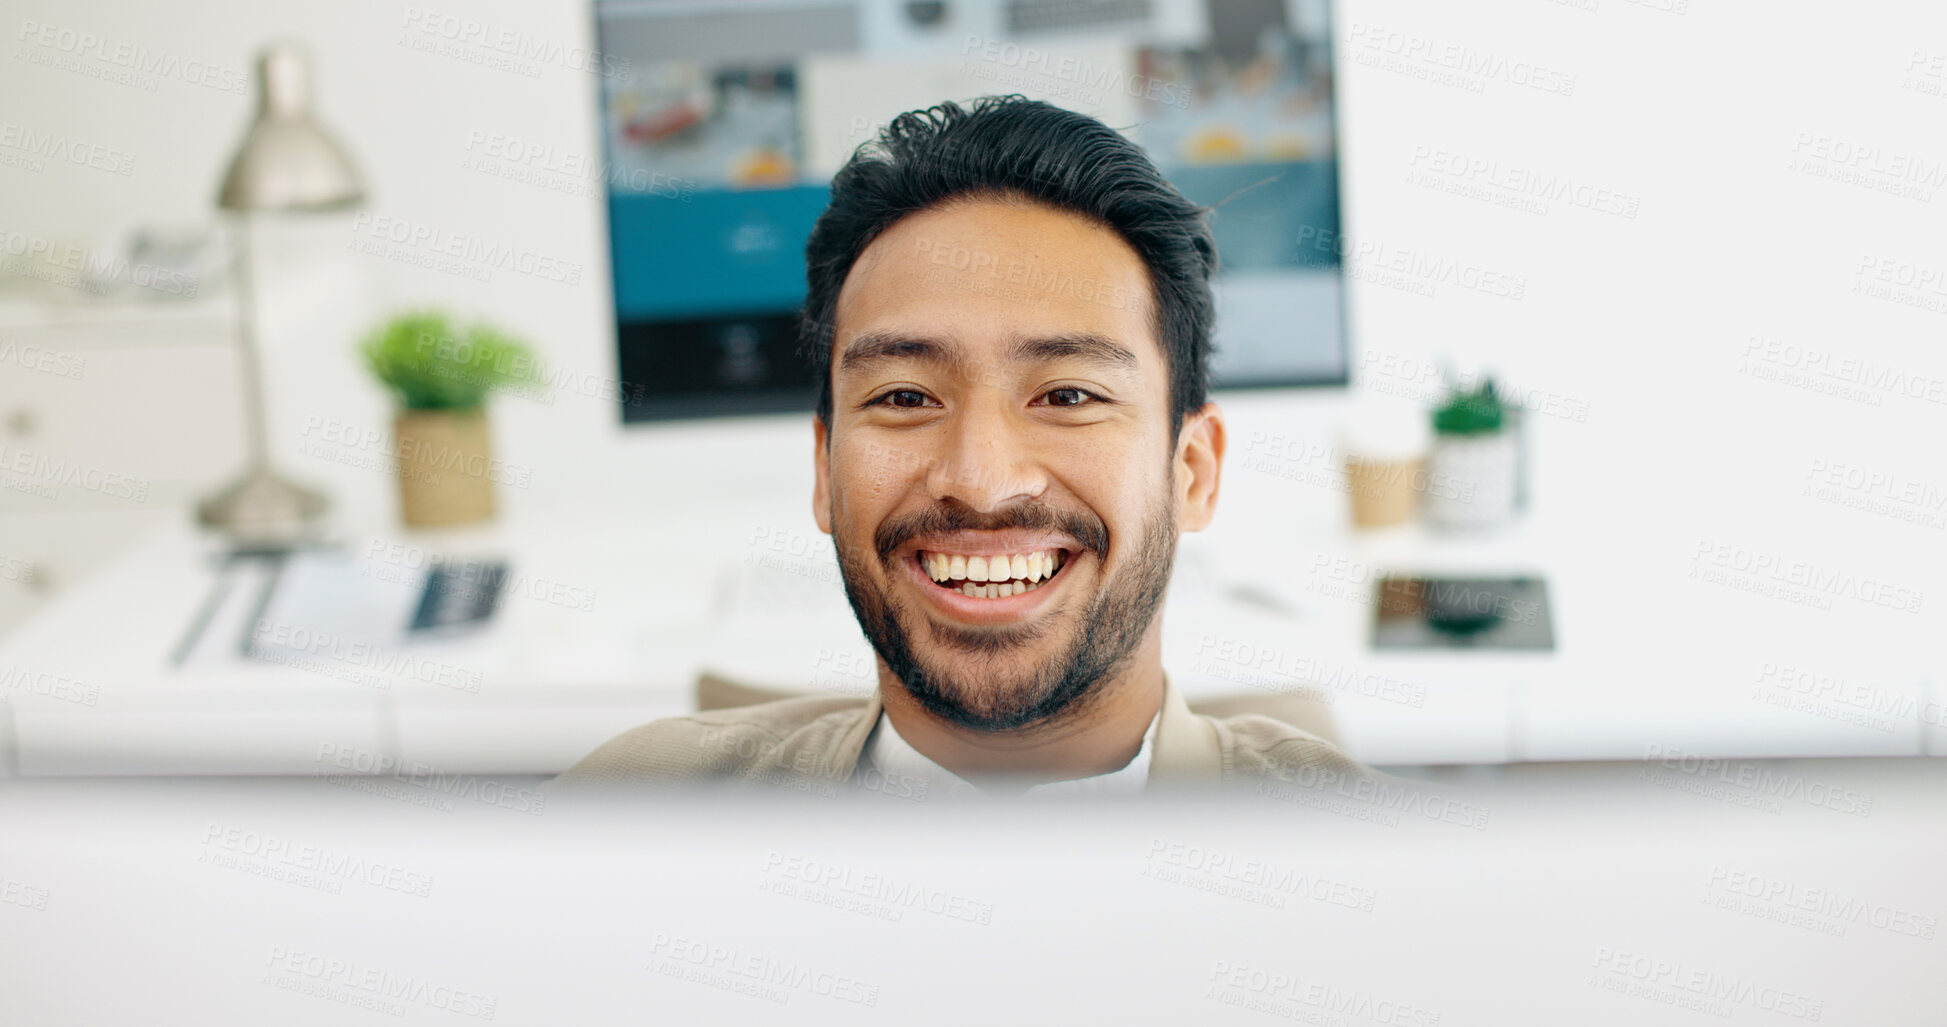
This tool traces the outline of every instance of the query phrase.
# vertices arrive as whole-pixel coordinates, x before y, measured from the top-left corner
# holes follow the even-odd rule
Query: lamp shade
[[[293,44],[275,44],[264,51],[257,64],[258,110],[245,138],[224,176],[218,199],[219,208],[236,211],[327,211],[355,205],[365,197],[362,182],[348,155],[312,117],[308,64],[303,49]]]

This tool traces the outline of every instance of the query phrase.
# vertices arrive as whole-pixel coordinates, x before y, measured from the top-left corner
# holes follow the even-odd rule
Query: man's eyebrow
[[[840,358],[838,366],[840,371],[855,370],[880,362],[898,359],[915,359],[950,369],[960,367],[964,362],[964,357],[956,346],[936,340],[889,332],[876,331],[863,333],[847,345]]]
[[[1010,349],[1011,360],[1029,362],[1047,362],[1068,358],[1078,358],[1087,362],[1112,366],[1122,370],[1135,371],[1140,369],[1139,359],[1133,351],[1109,337],[1094,333],[1084,332],[1047,337],[1022,338],[1016,340]]]
[[[840,371],[856,371],[881,362],[902,359],[918,360],[952,371],[964,368],[967,359],[959,347],[944,341],[888,331],[873,331],[860,334],[845,347],[838,364]],[[1133,351],[1109,337],[1094,332],[1079,332],[1056,335],[1017,338],[1008,349],[1008,359],[1017,362],[1042,363],[1071,358],[1132,372],[1140,369],[1139,359]]]

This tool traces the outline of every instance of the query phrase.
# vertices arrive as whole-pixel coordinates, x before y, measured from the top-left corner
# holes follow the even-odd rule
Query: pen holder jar
[[[1440,437],[1434,444],[1428,469],[1424,506],[1427,521],[1439,527],[1459,529],[1489,528],[1511,520],[1516,510],[1519,451],[1515,432],[1506,429],[1486,434]]]
[[[1442,528],[1477,529],[1499,526],[1513,519],[1519,504],[1521,480],[1521,453],[1518,411],[1510,408],[1497,393],[1492,377],[1475,386],[1455,389],[1431,417],[1434,439],[1429,459],[1423,510],[1429,523]]]

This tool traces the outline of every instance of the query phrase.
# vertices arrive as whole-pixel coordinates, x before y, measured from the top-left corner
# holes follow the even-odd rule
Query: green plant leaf
[[[1505,409],[1495,390],[1493,379],[1487,378],[1479,387],[1470,391],[1456,390],[1433,415],[1433,426],[1436,432],[1443,435],[1471,435],[1490,434],[1502,430],[1505,417]]]
[[[413,410],[470,410],[479,408],[493,391],[518,386],[541,386],[543,379],[534,354],[524,342],[489,325],[477,323],[459,329],[444,312],[425,310],[397,315],[371,331],[359,346],[369,370],[391,390],[402,407]]]

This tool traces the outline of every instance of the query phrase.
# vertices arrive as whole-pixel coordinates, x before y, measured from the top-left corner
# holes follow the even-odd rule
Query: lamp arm
[[[236,255],[235,260],[238,352],[241,365],[246,432],[248,440],[248,467],[267,467],[269,450],[267,421],[265,411],[265,382],[256,330],[255,282],[253,272],[248,213],[238,213],[230,223]]]

